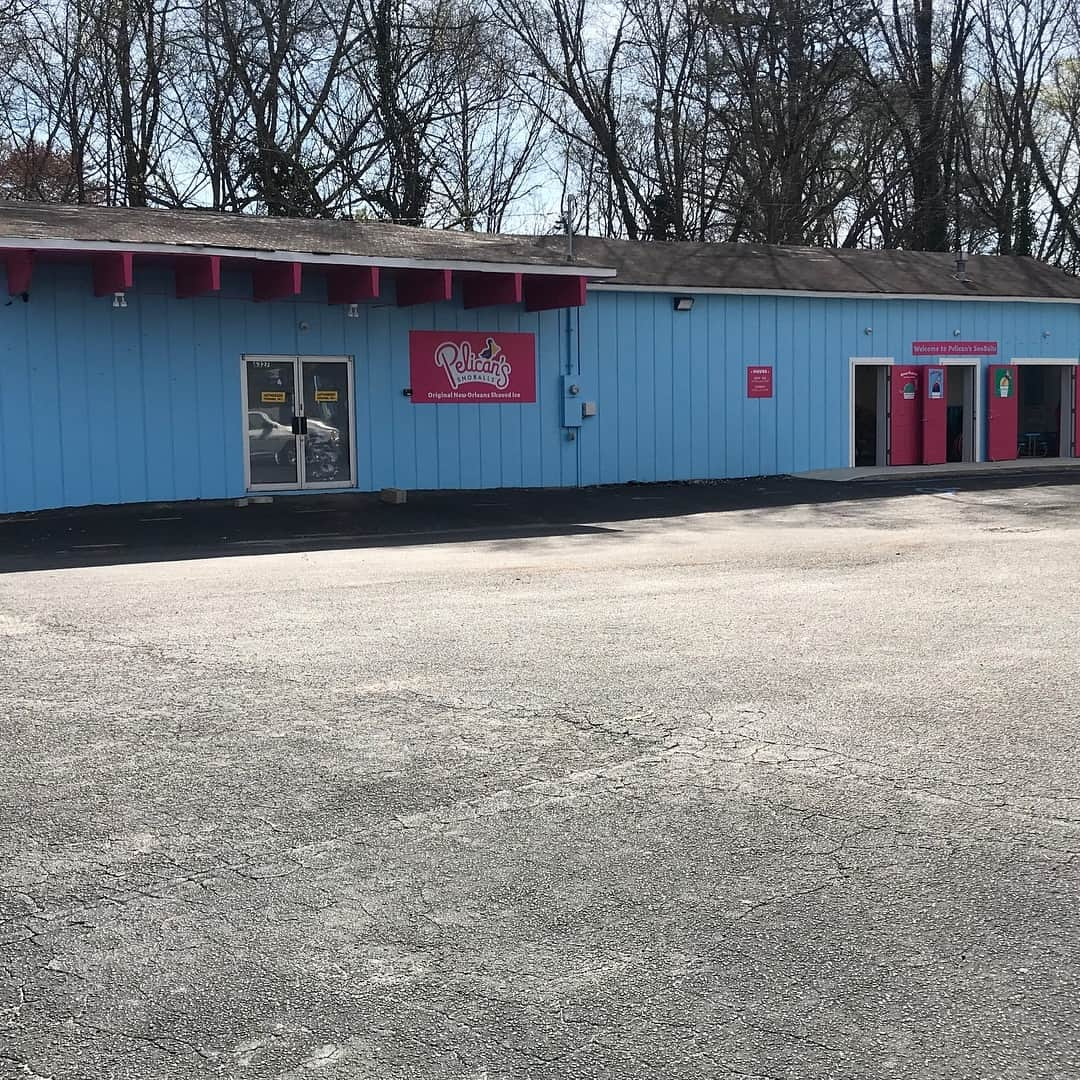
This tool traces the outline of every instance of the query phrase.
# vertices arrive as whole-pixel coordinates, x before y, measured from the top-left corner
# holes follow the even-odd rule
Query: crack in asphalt
[[[1060,598],[1079,586],[1074,556],[1080,489],[1051,503],[965,508],[931,496],[626,527],[618,545],[563,540],[292,555],[5,576],[0,599],[0,674],[9,721],[0,781],[0,1074],[61,1080],[324,1075],[404,1080],[539,1080],[721,1076],[765,1080],[924,1080],[972,1074],[1041,1080],[1069,1075],[1077,1031],[1077,781],[1070,650],[1078,624]]]

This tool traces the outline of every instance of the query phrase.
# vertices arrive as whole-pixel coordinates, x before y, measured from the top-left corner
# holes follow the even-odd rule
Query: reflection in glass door
[[[299,424],[294,421],[297,414],[295,395],[295,357],[265,357],[261,358],[245,358],[245,389],[246,393],[248,488],[296,488],[299,481],[297,450]]]
[[[351,428],[351,402],[352,398],[351,361],[343,358],[330,359],[301,357],[300,364],[304,424],[303,451],[303,482],[305,486],[353,486],[354,480]]]
[[[278,489],[350,487],[355,485],[355,451],[353,435],[353,377],[351,357],[247,356],[243,359],[247,433],[246,482],[247,489]]]

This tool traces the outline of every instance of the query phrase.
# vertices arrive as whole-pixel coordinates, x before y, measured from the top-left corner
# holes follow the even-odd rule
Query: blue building
[[[1080,281],[1030,259],[936,254],[628,242],[566,237],[496,237],[364,223],[249,218],[208,213],[0,203],[0,464],[0,512],[147,501],[232,498],[258,492],[565,486],[778,474],[862,466],[1077,454],[1077,364],[1080,359]]]

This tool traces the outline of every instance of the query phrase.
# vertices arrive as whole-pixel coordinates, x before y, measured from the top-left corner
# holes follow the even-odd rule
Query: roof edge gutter
[[[603,281],[590,286],[590,291],[631,292],[700,295],[767,296],[793,299],[804,298],[878,300],[913,300],[1066,304],[1080,305],[1080,297],[1064,297],[927,293],[902,293],[743,288],[685,285],[650,285],[626,284],[615,281]]]

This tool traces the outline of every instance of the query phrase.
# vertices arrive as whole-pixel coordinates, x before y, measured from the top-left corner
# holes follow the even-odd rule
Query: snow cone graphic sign
[[[411,393],[412,403],[498,403],[509,404],[534,403],[536,399],[535,335],[527,333],[437,331],[411,331],[409,336]]]

